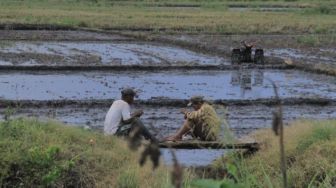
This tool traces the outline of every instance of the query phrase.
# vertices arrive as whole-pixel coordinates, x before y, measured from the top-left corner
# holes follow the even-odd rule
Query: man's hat
[[[124,88],[124,90],[123,88],[121,92],[122,96],[132,95],[130,96],[136,96],[136,92],[131,88]]]
[[[192,96],[189,101],[189,102],[187,106],[190,106],[195,103],[200,103],[204,102],[204,97],[202,96]]]

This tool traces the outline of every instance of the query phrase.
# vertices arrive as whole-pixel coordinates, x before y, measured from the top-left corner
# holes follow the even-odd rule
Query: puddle
[[[196,53],[189,50],[176,47],[159,45],[154,43],[123,43],[101,42],[20,42],[12,41],[10,46],[0,46],[0,51],[4,57],[9,56],[6,61],[11,61],[17,65],[19,65],[31,59],[37,59],[39,64],[50,65],[99,65],[170,65],[174,64],[181,65],[210,65],[231,64],[226,60],[219,57],[215,57]],[[18,54],[13,57],[13,55]]]
[[[139,98],[144,100],[160,98],[181,99],[187,99],[194,95],[203,95],[208,99],[265,99],[274,97],[273,89],[267,78],[272,79],[277,85],[279,89],[279,94],[283,98],[305,97],[303,98],[314,97],[332,99],[336,99],[336,81],[334,77],[303,72],[295,70],[286,70],[282,71],[274,70],[259,70],[244,69],[240,70],[220,71],[169,71],[155,72],[143,71],[121,72],[117,71],[113,72],[93,72],[77,73],[65,72],[61,73],[53,72],[28,72],[24,73],[20,72],[0,72],[0,98],[16,100],[39,100],[72,99],[76,100],[83,99],[116,99],[120,98],[120,89],[124,87],[132,87],[137,89],[139,94]]]
[[[196,167],[197,166],[205,166],[210,164],[216,159],[230,152],[232,152],[232,150],[217,149],[216,150],[212,149],[177,149],[179,150],[174,150],[176,155],[176,157],[181,165],[190,167],[192,166]],[[167,165],[173,165],[173,162],[171,152],[169,149],[161,149],[162,155],[164,159],[164,163]]]

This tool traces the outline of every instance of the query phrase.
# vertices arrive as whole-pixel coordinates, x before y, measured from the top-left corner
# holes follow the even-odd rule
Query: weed
[[[336,138],[336,128],[335,130],[333,126],[324,125],[326,126],[322,126],[314,127],[311,134],[304,136],[306,137],[301,138],[298,144],[297,149],[302,152],[304,151],[312,145],[316,143],[318,143],[328,141],[334,138]]]
[[[13,108],[6,108],[6,110],[4,112],[4,119],[5,121],[9,121],[10,117],[14,114],[16,110]]]
[[[284,142],[286,146],[286,151],[287,155],[286,160],[289,161],[287,169],[289,187],[325,187],[325,185],[330,185],[335,186],[335,182],[333,182],[331,174],[335,173],[335,164],[333,158],[336,154],[334,149],[336,145],[335,134],[336,126],[335,121],[324,121],[320,122],[316,121],[303,121],[294,123],[288,127],[285,128]],[[281,187],[280,165],[280,161],[278,157],[279,153],[276,148],[278,144],[277,139],[267,134],[271,134],[271,130],[265,130],[255,134],[258,142],[265,143],[265,146],[257,153],[252,157],[245,159],[238,156],[231,156],[231,161],[234,161],[239,171],[239,175],[238,182],[242,182],[251,187]]]
[[[132,169],[127,169],[122,172],[117,181],[117,184],[119,188],[135,188],[139,187],[139,183],[137,182],[140,181],[136,179],[136,175],[134,170]]]

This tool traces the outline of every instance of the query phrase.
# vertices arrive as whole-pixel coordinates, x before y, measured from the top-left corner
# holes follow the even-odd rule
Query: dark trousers
[[[124,123],[118,127],[117,131],[116,131],[115,135],[120,136],[129,136],[129,134],[133,131],[138,131],[140,135],[142,135],[145,139],[150,140],[153,142],[158,142],[158,141],[148,130],[144,125],[140,119],[138,118],[134,118],[134,120],[129,123],[126,124]]]

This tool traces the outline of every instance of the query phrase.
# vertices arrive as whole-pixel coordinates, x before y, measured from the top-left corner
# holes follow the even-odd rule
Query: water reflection
[[[263,85],[264,77],[264,73],[263,71],[258,69],[256,70],[241,68],[240,69],[231,73],[231,85],[234,86],[240,87],[240,96],[243,97],[247,94],[246,93],[252,90],[254,89],[252,88],[260,87]]]
[[[139,99],[146,100],[153,98],[162,99],[186,99],[193,95],[202,94],[213,100],[220,99],[251,99],[270,98],[274,96],[273,88],[269,81],[264,80],[264,76],[271,79],[278,85],[280,96],[284,98],[303,97],[320,97],[332,99],[336,99],[336,92],[335,78],[331,76],[319,75],[292,70],[283,70],[285,71],[261,69],[263,70],[242,70],[212,71],[210,72],[206,70],[202,71],[176,71],[148,72],[144,71],[100,72],[71,73],[45,72],[42,74],[36,73],[4,72],[0,73],[0,97],[7,99],[26,100],[44,100],[67,99],[104,99],[119,98],[120,94],[120,88],[127,86],[141,89]]]

